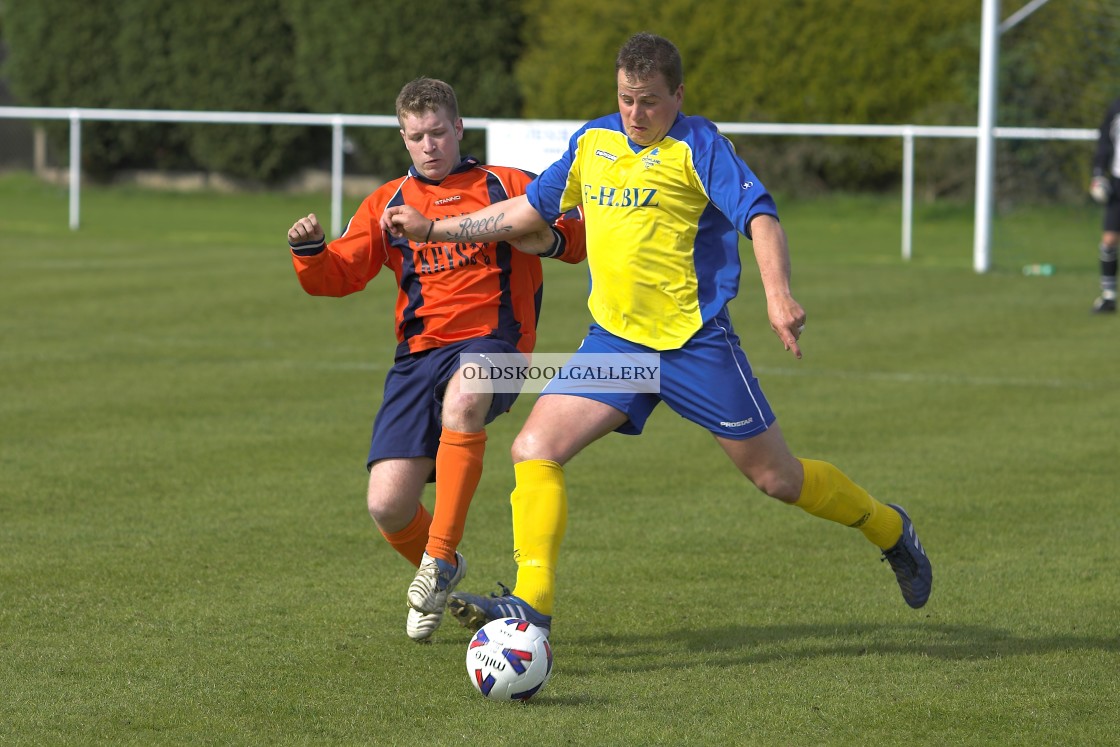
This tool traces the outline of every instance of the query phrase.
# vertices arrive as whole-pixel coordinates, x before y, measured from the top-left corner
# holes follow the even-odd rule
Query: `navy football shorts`
[[[374,420],[367,469],[376,461],[388,458],[435,457],[442,428],[442,401],[447,385],[460,366],[460,354],[478,355],[480,365],[486,365],[485,356],[490,353],[515,354],[519,352],[513,344],[494,338],[478,338],[409,355],[396,361],[386,376],[382,404]],[[519,393],[495,392],[485,422],[489,423],[512,407]]]

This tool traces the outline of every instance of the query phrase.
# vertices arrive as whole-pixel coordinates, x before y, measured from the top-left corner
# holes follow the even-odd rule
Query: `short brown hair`
[[[664,78],[671,92],[675,92],[683,82],[683,66],[679,52],[673,43],[667,39],[648,32],[634,34],[621,48],[616,59],[616,73],[621,69],[628,77],[632,77],[639,81],[646,81],[660,73]]]
[[[421,77],[406,84],[401,90],[396,100],[396,116],[403,127],[402,117],[406,114],[418,115],[428,112],[437,112],[442,108],[446,110],[453,122],[459,118],[456,94],[449,84],[437,79]]]

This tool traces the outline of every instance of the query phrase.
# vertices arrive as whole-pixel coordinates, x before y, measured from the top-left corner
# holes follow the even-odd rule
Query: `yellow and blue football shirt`
[[[760,214],[778,215],[772,197],[716,126],[704,117],[679,115],[663,141],[645,148],[632,142],[625,132],[619,113],[589,122],[572,135],[567,152],[526,189],[529,202],[548,221],[577,206],[583,205],[591,286],[588,305],[595,321],[610,333],[660,351],[679,348],[738,293],[741,268],[738,246],[739,232],[749,237],[749,220]]]

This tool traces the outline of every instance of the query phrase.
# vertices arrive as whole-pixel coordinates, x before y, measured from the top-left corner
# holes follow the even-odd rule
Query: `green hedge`
[[[646,30],[665,35],[678,44],[685,62],[685,110],[719,121],[747,122],[974,125],[977,117],[981,11],[980,0],[669,0],[644,6],[640,15],[626,2],[526,0],[526,51],[516,67],[528,117],[585,119],[614,109],[614,53],[633,31]],[[1011,126],[1096,127],[1108,102],[1118,94],[1114,75],[1120,67],[1120,13],[1098,0],[1067,0],[1046,5],[1002,38],[998,122]],[[902,150],[896,139],[737,137],[737,145],[771,188],[786,191],[898,188]],[[1053,196],[1072,189],[1081,200],[1088,163],[1086,144],[1001,142],[998,149],[1001,196]],[[967,141],[946,140],[919,144],[918,187],[924,194],[968,196],[974,185],[975,144]],[[1005,18],[1026,3],[1022,1],[1003,2]]]
[[[981,9],[979,0],[664,0],[658,3],[527,0],[236,0],[34,0],[11,0],[0,7],[10,58],[4,72],[24,105],[390,114],[402,83],[421,75],[440,77],[456,86],[463,116],[586,119],[615,109],[614,55],[632,32],[649,29],[675,40],[685,58],[686,110],[720,121],[968,125],[976,123]],[[1116,91],[1113,76],[1120,63],[1120,15],[1095,0],[1066,0],[1046,5],[1002,39],[999,123],[1093,128]],[[274,180],[305,166],[330,162],[328,128],[105,123],[84,128],[84,166],[96,175],[134,166],[206,169],[259,180]],[[821,189],[896,189],[902,151],[897,141],[850,138],[737,137],[737,145],[771,188],[785,193]],[[1000,142],[998,154],[1002,195],[1080,196],[1088,161],[1086,144]],[[922,194],[966,196],[973,187],[974,145],[966,140],[919,143],[918,186]],[[352,169],[395,176],[409,162],[395,129],[350,127]],[[482,153],[483,134],[468,133],[463,151]],[[65,124],[50,128],[57,145],[65,146]],[[1005,17],[1023,4],[1006,2]]]
[[[295,48],[295,84],[308,111],[394,115],[396,94],[407,81],[423,76],[444,79],[455,88],[462,117],[518,117],[522,107],[511,68],[520,55],[519,30],[522,21],[519,0],[461,0],[457,2],[420,2],[416,0],[378,0],[374,2],[353,2],[349,0],[287,0],[284,5],[290,17],[299,19]],[[357,149],[353,155],[361,169],[392,175],[403,173],[410,163],[397,129],[351,127],[346,133]],[[484,134],[469,131],[462,152],[483,155]]]
[[[27,105],[211,110],[393,114],[396,94],[406,81],[421,75],[440,76],[456,86],[464,116],[516,117],[521,109],[511,67],[519,55],[519,4],[513,0],[421,3],[410,0],[367,2],[296,0],[91,0],[77,4],[68,0],[22,1],[5,7],[5,27],[12,54],[5,71],[22,103]],[[308,165],[329,163],[330,131],[324,127],[91,123],[83,127],[83,167],[96,177],[129,167],[202,168],[236,177],[272,181]],[[377,172],[398,173],[410,164],[395,129],[351,128],[357,166]],[[67,148],[66,125],[57,123],[47,127],[57,148]],[[466,139],[465,149],[482,151],[484,136],[475,132]]]

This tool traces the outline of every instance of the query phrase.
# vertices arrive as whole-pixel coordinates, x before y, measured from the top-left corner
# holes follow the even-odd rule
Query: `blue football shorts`
[[[725,309],[715,318],[709,321],[681,348],[660,352],[660,392],[620,391],[588,391],[587,385],[575,386],[553,378],[541,394],[569,394],[603,402],[626,414],[629,420],[616,431],[634,436],[641,433],[648,418],[658,403],[664,401],[674,412],[718,436],[740,440],[760,434],[774,422],[775,416],[756,379]],[[623,339],[593,324],[572,360],[577,363],[580,355],[658,353],[653,349]]]
[[[508,342],[494,338],[479,338],[424,351],[398,359],[386,376],[382,404],[375,418],[367,464],[367,469],[376,461],[388,458],[436,457],[442,426],[442,401],[447,385],[461,364],[460,354],[479,356],[479,365],[488,365],[486,356],[493,353],[518,354],[517,348]],[[517,392],[495,392],[484,422],[489,423],[512,407],[518,396]]]

